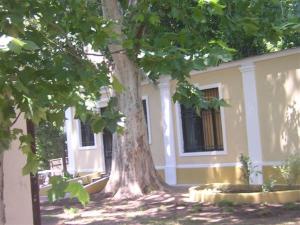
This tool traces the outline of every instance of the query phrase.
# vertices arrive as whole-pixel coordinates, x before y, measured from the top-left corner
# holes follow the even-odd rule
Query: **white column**
[[[75,148],[74,144],[75,140],[74,139],[72,122],[73,120],[72,110],[73,109],[69,108],[65,111],[65,124],[64,128],[66,133],[67,143],[68,157],[68,161],[69,163],[67,169],[70,174],[74,174],[76,171],[75,161],[74,154]]]
[[[262,163],[262,151],[260,129],[259,117],[257,97],[256,82],[255,65],[252,63],[241,64],[240,70],[242,74],[244,97],[247,131],[248,147],[249,156],[255,168],[255,172],[256,171],[260,172],[257,174],[252,174],[250,183],[255,184],[263,184]]]
[[[173,122],[172,109],[170,89],[170,78],[169,76],[165,76],[161,78],[158,85],[160,90],[161,104],[162,121],[163,135],[164,144],[165,158],[165,178],[166,182],[170,185],[174,185],[177,183],[176,172],[176,158],[174,138],[174,131]]]

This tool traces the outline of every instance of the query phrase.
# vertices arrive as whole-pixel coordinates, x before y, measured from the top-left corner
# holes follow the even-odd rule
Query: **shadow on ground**
[[[162,192],[155,192],[138,199],[126,200],[114,200],[101,193],[92,195],[90,204],[84,208],[74,201],[64,200],[54,204],[46,203],[41,203],[42,224],[45,225],[104,225],[126,224],[169,225],[185,225],[208,224],[241,224],[245,225],[250,224],[300,224],[300,203],[284,205],[249,205],[245,204],[241,205],[234,205],[227,203],[221,205],[205,204],[197,203],[189,201],[186,188],[175,188],[168,193]]]

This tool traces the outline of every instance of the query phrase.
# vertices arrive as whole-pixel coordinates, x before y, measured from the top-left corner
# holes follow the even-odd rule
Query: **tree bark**
[[[30,173],[31,194],[32,201],[33,219],[33,225],[41,225],[40,202],[39,199],[39,191],[38,176],[37,172],[36,174]],[[32,121],[32,120],[26,119],[27,134],[30,134],[33,139],[32,140],[31,145],[31,149],[32,153],[36,154],[35,129],[35,127]]]
[[[68,172],[67,171],[67,165],[66,154],[65,149],[64,147],[62,154],[62,159],[63,173],[64,176],[67,176]]]
[[[146,125],[143,110],[140,89],[141,74],[138,68],[132,60],[123,52],[118,50],[122,49],[122,44],[112,44],[108,47],[111,52],[119,52],[112,55],[115,66],[115,76],[120,81],[124,88],[124,90],[121,94],[117,94],[118,109],[125,115],[125,132],[121,134],[114,133],[113,138],[112,168],[109,181],[106,187],[106,192],[112,192],[116,198],[128,198],[140,196],[153,190],[164,189],[166,186],[157,173],[154,166],[147,137]],[[118,22],[114,28],[114,32],[117,33],[121,43],[123,39],[122,28],[122,16],[120,7],[117,0],[102,0],[103,14],[107,19],[113,20]]]
[[[4,225],[6,221],[5,218],[5,212],[4,195],[4,169],[3,165],[4,159],[4,152],[0,153],[0,225]]]

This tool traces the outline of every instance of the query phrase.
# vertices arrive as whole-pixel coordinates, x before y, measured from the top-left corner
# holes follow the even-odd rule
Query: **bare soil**
[[[218,204],[203,204],[189,201],[187,188],[174,188],[169,192],[155,192],[137,199],[125,200],[115,200],[101,193],[95,194],[91,196],[91,201],[84,209],[77,201],[65,200],[53,204],[47,203],[41,203],[42,225],[105,225],[130,224],[137,225],[141,224],[154,225],[181,225],[216,224],[241,224],[245,225],[252,224],[300,224],[300,203],[295,203],[283,205],[255,204],[243,204],[237,205],[230,202],[222,202]]]

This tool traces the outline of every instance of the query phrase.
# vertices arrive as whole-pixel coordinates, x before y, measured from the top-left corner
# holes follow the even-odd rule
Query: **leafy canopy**
[[[0,2],[0,105],[0,153],[8,148],[12,139],[20,138],[23,153],[27,155],[27,163],[22,170],[24,174],[37,171],[39,164],[39,158],[31,152],[30,145],[32,138],[13,126],[18,119],[24,117],[37,125],[44,121],[51,123],[58,127],[63,124],[65,110],[69,107],[74,107],[76,111],[76,116],[83,120],[91,120],[100,131],[104,126],[115,127],[116,121],[120,118],[120,114],[112,108],[110,109],[109,120],[98,116],[95,101],[101,97],[100,87],[114,87],[116,82],[111,83],[109,65],[103,60],[96,63],[91,62],[85,53],[87,45],[96,50],[105,49],[108,38],[112,36],[110,21],[104,21],[100,15],[101,6],[95,1],[58,1],[38,0],[28,1],[8,0]]]
[[[300,2],[296,0],[202,0],[189,0],[185,1],[171,0],[160,1],[155,0],[138,1],[137,6],[131,6],[125,3],[129,1],[122,1],[124,9],[124,32],[127,39],[122,43],[131,56],[143,70],[151,80],[156,81],[161,75],[168,74],[177,81],[177,88],[176,93],[173,97],[174,101],[180,101],[188,106],[192,106],[199,110],[208,105],[198,89],[188,83],[190,70],[203,70],[208,67],[217,65],[222,62],[227,62],[231,60],[264,53],[300,45]],[[224,101],[220,101],[220,105],[224,106]]]
[[[99,5],[96,1],[45,1],[38,0],[29,2],[23,1],[1,1],[0,6],[1,35],[0,64],[0,128],[1,151],[8,148],[9,142],[21,131],[11,128],[21,111],[25,118],[33,121],[36,125],[43,121],[49,121],[57,126],[63,125],[65,110],[69,107],[75,107],[77,116],[84,120],[103,121],[98,123],[103,127],[108,125],[105,120],[97,116],[94,102],[101,97],[100,87],[114,87],[116,82],[111,82],[109,66],[105,61],[98,60],[96,64],[90,61],[85,53],[87,45],[98,51],[105,46],[108,39],[111,35],[110,22],[101,19]],[[118,119],[118,114],[112,110],[114,117]]]
[[[62,127],[56,127],[51,124],[52,123],[43,122],[36,126],[35,129],[36,151],[39,161],[39,170],[46,170],[50,169],[49,160],[52,159],[60,158],[64,157],[64,153],[66,149],[65,137],[64,132]]]

